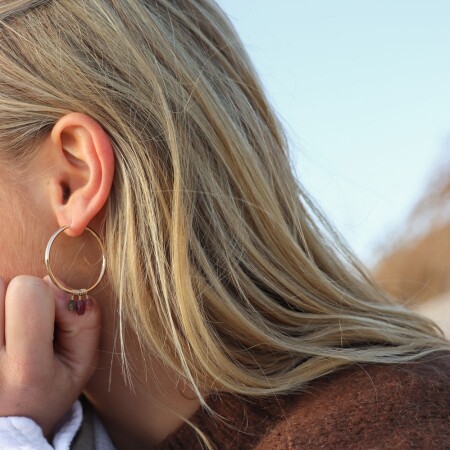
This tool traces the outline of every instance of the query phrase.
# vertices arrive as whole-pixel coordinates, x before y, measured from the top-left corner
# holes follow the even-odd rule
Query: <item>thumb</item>
[[[85,314],[79,315],[74,311],[70,311],[68,307],[70,299],[70,295],[58,289],[47,274],[43,279],[51,288],[54,294],[55,306],[55,356],[72,371],[73,374],[86,380],[90,377],[96,367],[98,359],[98,348],[100,336],[100,309],[96,302],[90,296],[86,303]]]

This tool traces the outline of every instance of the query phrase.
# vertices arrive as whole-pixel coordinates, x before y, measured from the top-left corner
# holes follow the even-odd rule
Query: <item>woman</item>
[[[37,448],[91,448],[285,448],[410,448],[442,448],[449,438],[449,344],[434,323],[394,303],[380,291],[342,243],[293,176],[284,138],[239,40],[218,6],[210,0],[14,0],[1,2],[0,92],[1,224],[3,333],[0,447],[26,445]],[[45,274],[44,255],[50,236],[63,227],[70,238],[54,252],[51,266],[64,286],[87,289],[96,280],[102,257],[94,239],[85,253],[90,263],[72,264],[87,226],[103,238],[108,270],[94,298],[75,311],[68,311],[69,296],[58,289]],[[76,398],[83,392],[83,414]]]

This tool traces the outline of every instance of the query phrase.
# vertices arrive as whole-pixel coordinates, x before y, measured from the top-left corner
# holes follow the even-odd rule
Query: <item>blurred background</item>
[[[297,175],[353,249],[385,288],[407,304],[437,318],[450,331],[450,59],[448,53],[450,46],[450,2],[443,0],[376,0],[277,0],[217,0],[236,27],[256,67],[271,102],[284,123],[291,145],[291,153]]]
[[[450,151],[450,28],[447,21],[450,16],[450,1],[382,0],[372,1],[350,0],[244,0],[217,0],[236,27],[259,73],[271,101],[286,126],[298,175],[359,256],[368,264],[374,263],[395,231],[404,221],[446,157],[446,146]]]

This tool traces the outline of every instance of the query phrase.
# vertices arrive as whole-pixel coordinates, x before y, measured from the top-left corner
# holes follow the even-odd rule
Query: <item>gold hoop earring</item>
[[[48,274],[56,286],[61,290],[72,295],[67,308],[71,311],[76,311],[78,315],[83,315],[86,307],[86,302],[88,299],[88,293],[97,287],[103,278],[106,268],[106,260],[104,246],[100,236],[92,229],[88,227],[84,228],[91,233],[99,244],[102,252],[102,265],[99,277],[93,285],[87,288],[75,289],[65,287],[59,279],[54,274],[50,264],[50,254],[52,246],[57,237],[69,227],[66,225],[57,230],[51,237],[47,245],[45,253],[45,262]],[[78,296],[78,300],[74,299]]]

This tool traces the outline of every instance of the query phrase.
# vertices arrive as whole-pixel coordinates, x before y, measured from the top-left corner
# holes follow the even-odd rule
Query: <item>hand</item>
[[[43,429],[44,435],[48,437],[59,420],[78,397],[94,371],[97,363],[97,353],[100,331],[100,314],[98,305],[91,301],[87,304],[85,314],[81,316],[69,311],[67,307],[70,295],[64,293],[55,287],[48,276],[43,279],[30,276],[19,276],[12,279],[8,286],[0,277],[0,416],[23,416],[31,418]]]

